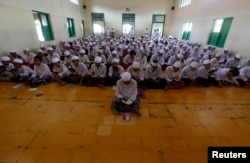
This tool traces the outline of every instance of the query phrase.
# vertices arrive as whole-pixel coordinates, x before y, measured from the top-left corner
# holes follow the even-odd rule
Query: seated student
[[[117,58],[113,58],[112,63],[113,64],[109,67],[109,71],[106,81],[106,85],[111,86],[116,85],[116,83],[121,77],[121,75],[124,71],[123,67],[120,65],[119,64],[119,59]]]
[[[246,66],[248,67],[244,67],[239,70],[239,74],[240,73],[236,80],[238,81],[241,86],[248,88],[250,88],[250,66]]]
[[[245,67],[250,66],[250,58],[248,58],[242,61],[242,67]]]
[[[11,73],[6,70],[6,66],[1,62],[0,63],[0,81],[9,81],[11,77]]]
[[[133,80],[134,79],[137,83],[138,87],[140,87],[144,89],[145,89],[144,80],[144,75],[143,70],[139,63],[137,62],[133,62],[133,64],[132,65],[128,67],[127,72],[129,72],[131,75]]]
[[[240,68],[241,66],[241,60],[240,62],[241,58],[241,54],[237,54],[233,57],[228,59],[226,63],[226,67],[229,68]]]
[[[238,86],[238,82],[237,82],[235,77],[239,75],[239,70],[237,69],[222,68],[220,69],[215,72],[214,73],[216,82],[215,83],[216,86],[221,87],[224,85],[233,85]]]
[[[204,60],[203,63],[203,65],[198,68],[197,78],[196,81],[199,86],[203,86],[206,87],[210,86],[211,76],[213,74],[211,70],[211,65],[210,60],[206,59],[208,60]]]
[[[180,61],[182,64],[183,62],[184,57],[183,54],[176,54],[178,55],[173,55],[169,57],[167,65],[170,66],[172,66],[176,61]]]
[[[90,69],[90,61],[86,52],[83,48],[81,51],[80,49],[80,55],[78,56],[79,58],[79,62],[84,63],[88,69],[89,67]]]
[[[109,57],[108,55],[107,64],[110,65],[111,65],[114,58],[120,59],[119,58],[119,56],[117,56],[117,51],[115,50],[114,49]]]
[[[11,61],[10,57],[6,56],[2,56],[1,61],[2,63],[5,67],[6,71],[10,72],[13,68],[14,70],[14,66],[11,62]]]
[[[189,86],[192,82],[194,84],[196,80],[197,76],[199,63],[197,62],[192,62],[190,65],[186,66],[182,69],[181,78],[182,82],[183,80],[185,84],[185,86]]]
[[[32,75],[33,71],[30,67],[23,65],[23,60],[21,59],[14,59],[13,62],[13,64],[15,68],[11,71],[12,73],[11,81],[16,82],[26,82],[26,80],[28,80],[31,75]]]
[[[102,50],[100,50],[102,49],[98,50],[97,55],[98,56],[102,59],[102,63],[106,64],[107,63],[106,58],[106,56],[104,55]]]
[[[140,53],[136,59],[136,60],[140,65],[142,68],[143,69],[145,70],[148,65],[147,61],[147,57],[146,52],[143,48],[143,47],[140,48],[143,50],[140,50]]]
[[[101,88],[104,88],[105,78],[106,80],[106,67],[102,62],[102,61],[101,57],[97,56],[96,56],[94,60],[94,64],[91,65],[91,75],[88,79],[87,84],[87,86],[97,86]]]
[[[137,84],[135,80],[131,79],[131,77],[130,73],[126,72],[125,71],[122,75],[120,80],[118,80],[116,87],[116,94],[115,92],[116,97],[115,98],[112,102],[112,107],[113,111],[117,114],[120,114],[124,112],[131,112],[141,116],[141,112],[140,114],[139,109],[140,102],[137,98]]]
[[[132,65],[133,62],[136,61],[136,52],[133,50],[132,50],[128,53],[130,54],[127,54],[124,58],[122,63],[120,64],[125,68],[123,69],[127,69],[130,65]]]
[[[165,78],[167,82],[166,83],[166,88],[165,86],[164,90],[173,89],[179,89],[184,87],[185,85],[184,83],[181,79],[181,75],[182,69],[181,62],[177,61],[178,62],[175,62],[173,66],[169,66],[166,68],[165,75],[166,73]]]
[[[61,87],[62,86],[65,85],[67,82],[66,83],[67,79],[68,74],[69,76],[69,71],[67,67],[64,64],[60,63],[60,59],[58,58],[53,58],[52,61],[53,65],[54,64],[53,68],[52,75],[53,80],[57,81]]]
[[[163,71],[165,70],[167,65],[165,63],[165,59],[164,54],[163,56],[164,50],[163,49],[159,50],[156,54],[153,54],[150,60],[151,63],[153,60],[157,60],[157,61],[160,65]]]
[[[70,83],[72,83],[82,85],[86,84],[88,74],[88,70],[85,64],[80,62],[79,61],[79,57],[75,56],[72,56],[71,61],[72,59],[71,69],[70,67],[71,73],[68,78]]]
[[[46,64],[42,63],[42,58],[39,56],[35,56],[34,59],[34,70],[31,77],[28,79],[27,83],[30,84],[31,87],[37,87],[42,84],[43,85],[47,84],[51,81],[52,77],[51,76],[51,72],[49,68]]]
[[[145,84],[146,88],[153,89],[163,89],[165,86],[165,80],[161,78],[161,76],[162,72],[161,67],[158,63],[157,60],[153,60],[155,61],[152,61],[148,67],[147,67],[145,75]]]

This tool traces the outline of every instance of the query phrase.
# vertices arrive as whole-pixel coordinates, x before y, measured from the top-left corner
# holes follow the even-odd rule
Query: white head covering
[[[47,49],[48,51],[51,50],[52,52],[53,48],[52,47],[48,47]]]
[[[140,68],[140,64],[137,62],[133,62],[132,67],[136,69]]]
[[[180,59],[183,59],[184,58],[183,54],[179,54],[176,56]]]
[[[158,52],[162,54],[164,53],[164,50],[162,49]]]
[[[96,62],[94,63],[101,63],[102,60],[101,57],[96,56],[94,61]]]
[[[70,54],[70,52],[69,51],[65,51],[64,54],[65,56],[69,56]]]
[[[13,62],[22,64],[23,62],[23,60],[21,59],[14,59]]]
[[[79,53],[85,54],[85,50],[83,49],[79,51],[81,52]]]
[[[182,67],[181,66],[181,62],[178,61],[174,63],[173,67],[178,68]]]
[[[8,56],[4,56],[0,59],[3,61],[10,61],[10,58]]]
[[[30,51],[30,49],[29,48],[25,48],[24,51]]]
[[[130,80],[131,78],[131,74],[128,72],[124,72],[121,76],[122,81],[126,82]]]
[[[16,53],[16,50],[9,50],[9,53]]]
[[[198,62],[192,62],[190,66],[193,68],[198,68],[199,65]]]
[[[119,59],[117,58],[113,58],[112,61],[112,63],[119,63]]]
[[[60,59],[58,58],[53,58],[52,61],[52,63],[56,63],[60,61]],[[73,57],[72,56],[72,58],[73,58]]]
[[[220,54],[218,53],[214,55],[217,57],[220,57]]]
[[[38,54],[39,52],[42,53],[44,52],[40,49],[38,49],[37,52]]]
[[[210,64],[210,60],[208,59],[207,59],[203,61],[203,64]]]
[[[72,56],[71,59],[71,61],[75,60],[79,60],[80,59],[76,56]]]
[[[113,49],[112,54],[116,54],[115,55],[118,53],[116,52],[118,51],[114,50]]]
[[[236,54],[236,56],[234,56],[238,59],[241,59],[241,54]]]

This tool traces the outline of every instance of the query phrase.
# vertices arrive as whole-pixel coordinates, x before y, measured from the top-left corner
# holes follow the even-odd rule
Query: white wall
[[[250,57],[249,45],[249,41],[250,35],[249,31],[250,27],[250,0],[192,0],[190,5],[182,8],[178,8],[179,4],[179,0],[176,0],[175,5],[176,10],[174,11],[173,20],[170,31],[170,33],[179,38],[183,37],[182,36],[182,31],[183,25],[185,21],[189,21],[193,22],[193,27],[190,39],[191,42],[200,41],[206,44],[209,36],[213,21],[215,19],[230,17],[234,17],[226,42],[224,47],[230,49],[232,56],[236,53],[241,53],[245,57]],[[219,47],[218,50],[222,50]]]
[[[171,8],[174,4],[174,0],[83,0],[84,4],[88,7],[84,10],[84,14],[86,17],[86,22],[87,34],[92,34],[92,26],[91,13],[93,12],[100,13],[104,13],[105,21],[105,28],[109,27],[110,28],[114,27],[116,34],[121,35],[122,31],[122,13],[135,13],[135,27],[136,35],[142,35],[145,28],[148,27],[151,31],[152,18],[153,14],[164,14],[166,15],[164,32],[166,35],[169,31],[172,19],[172,12]],[[130,12],[126,12],[126,7],[131,6],[132,8]]]
[[[33,49],[37,49],[41,44],[48,45],[54,42],[58,42],[62,40],[71,40],[82,35],[81,22],[84,18],[82,10],[82,4],[81,0],[79,6],[72,3],[67,0],[11,0],[0,0],[0,18],[1,22],[0,29],[0,54],[6,54],[9,49],[15,49],[20,52],[27,47]],[[32,10],[43,12],[50,14],[50,19],[53,30],[54,38],[55,40],[51,41],[39,42],[34,23],[34,19],[32,14]],[[67,16],[74,19],[76,36],[72,38],[69,38],[68,31],[66,27],[66,20]]]

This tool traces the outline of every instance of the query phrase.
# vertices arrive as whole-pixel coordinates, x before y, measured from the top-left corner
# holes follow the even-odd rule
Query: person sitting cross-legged
[[[131,74],[127,72],[125,72],[121,75],[121,79],[119,80],[118,81],[116,87],[116,92],[115,94],[116,96],[112,103],[112,109],[116,114],[120,114],[124,112],[131,112],[136,114],[137,115],[141,116],[141,112],[140,114],[139,109],[140,102],[137,98],[137,85],[136,81],[131,78]]]

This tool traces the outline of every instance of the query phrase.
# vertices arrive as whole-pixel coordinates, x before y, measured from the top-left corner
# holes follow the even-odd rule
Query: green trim
[[[72,18],[67,18],[68,28],[69,37],[74,37],[75,35],[74,21],[74,19]]]
[[[82,25],[82,32],[84,36],[85,34],[85,25],[84,20],[81,21]]]
[[[162,35],[163,37],[165,28],[165,23],[166,15],[162,14],[153,14],[152,18],[151,29],[150,35],[152,35],[153,27],[154,23],[162,23],[163,24]],[[158,19],[154,17],[158,17],[156,16],[163,16],[163,21],[162,21],[156,20]]]

